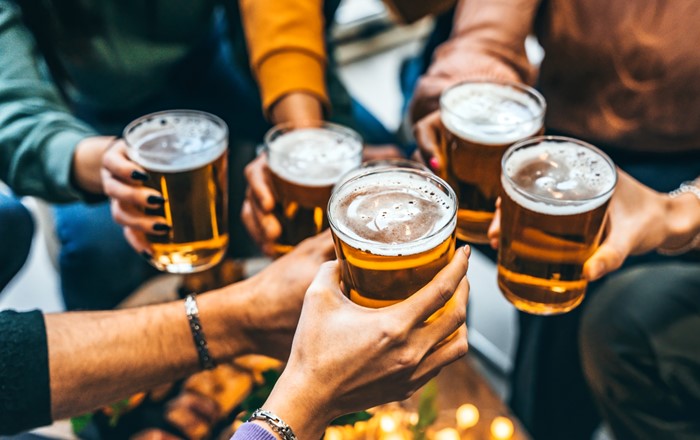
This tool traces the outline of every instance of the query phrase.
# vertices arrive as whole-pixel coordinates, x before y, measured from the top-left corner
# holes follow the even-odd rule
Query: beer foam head
[[[537,133],[543,125],[544,107],[544,99],[533,90],[529,93],[513,85],[484,82],[464,82],[446,90],[441,97],[441,116],[443,123],[450,132],[466,140],[487,145],[501,145],[513,143]]]
[[[351,179],[336,189],[329,204],[329,218],[334,232],[347,244],[357,249],[377,255],[393,256],[412,255],[432,249],[448,238],[454,231],[456,224],[456,198],[448,185],[436,177],[420,171],[402,169],[384,169]]]
[[[124,137],[129,145],[128,154],[131,159],[148,170],[159,172],[180,172],[199,168],[215,160],[223,154],[227,147],[228,130],[225,123],[217,117],[200,112],[188,111],[173,111],[148,115],[133,122],[124,130]]]
[[[520,148],[514,146],[512,152],[507,152],[504,159],[502,181],[504,189],[510,198],[522,206],[532,211],[552,215],[570,215],[586,212],[598,207],[608,200],[616,183],[616,172],[613,164],[601,151],[574,140],[544,138],[540,141],[534,140],[531,146]]]
[[[361,165],[362,140],[350,130],[339,131],[322,128],[304,128],[286,132],[268,142],[268,157],[270,169],[279,176],[287,180],[306,186],[326,186],[335,184],[343,174]]]

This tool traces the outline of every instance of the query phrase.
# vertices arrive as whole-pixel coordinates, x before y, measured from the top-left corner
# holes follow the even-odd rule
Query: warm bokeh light
[[[380,424],[380,428],[382,431],[387,433],[397,431],[397,421],[392,416],[388,414],[381,415]]]
[[[471,404],[463,404],[457,409],[456,414],[456,421],[458,429],[465,430],[471,428],[477,424],[479,420],[479,413],[478,409],[475,405]]]
[[[329,427],[326,429],[325,436],[325,440],[343,440],[343,436],[341,430],[335,427]]]
[[[420,419],[420,417],[418,413],[416,412],[411,412],[408,416],[408,422],[412,425],[417,425]]]
[[[494,439],[501,440],[505,440],[510,439],[513,435],[514,431],[514,427],[512,421],[506,417],[499,416],[499,417],[494,418],[491,424],[491,434]]]
[[[452,428],[444,428],[436,433],[434,439],[437,440],[460,440],[460,434],[456,429]]]

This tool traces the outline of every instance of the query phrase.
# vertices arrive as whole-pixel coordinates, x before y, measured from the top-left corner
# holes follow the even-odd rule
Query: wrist
[[[670,254],[675,253],[672,251],[684,248],[684,252],[692,249],[688,247],[696,238],[700,233],[700,197],[691,192],[682,192],[667,196],[667,213],[666,217],[667,221],[667,235],[659,248]]]
[[[247,337],[246,324],[246,293],[238,290],[238,283],[227,287],[197,296],[199,307],[199,315],[202,327],[206,334],[209,351],[216,363],[226,362],[239,356],[253,352],[250,342]]]
[[[301,92],[292,92],[279,99],[270,109],[270,115],[272,122],[276,124],[283,123],[302,123],[308,121],[322,120],[324,116],[323,106],[319,98],[309,93]]]
[[[335,417],[330,410],[330,400],[321,394],[321,387],[315,385],[307,380],[303,372],[297,372],[288,365],[285,369],[262,408],[271,411],[282,419],[292,428],[298,439],[304,439],[321,438],[326,428]]]

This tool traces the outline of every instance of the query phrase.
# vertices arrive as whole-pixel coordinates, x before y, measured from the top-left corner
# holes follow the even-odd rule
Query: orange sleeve
[[[241,12],[252,68],[261,90],[263,109],[267,115],[271,106],[284,96],[292,92],[304,92],[316,96],[328,108],[329,102],[325,82],[326,57],[323,6],[323,0],[240,0]]]

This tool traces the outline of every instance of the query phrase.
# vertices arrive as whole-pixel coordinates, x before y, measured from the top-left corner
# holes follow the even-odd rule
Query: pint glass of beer
[[[265,137],[266,148],[273,189],[276,197],[275,214],[282,227],[282,233],[273,248],[276,253],[283,254],[288,252],[305,239],[317,234],[328,227],[326,209],[334,185],[349,171],[358,167],[362,159],[362,139],[355,131],[339,125],[318,121],[301,126],[285,124],[279,125],[270,130]]]
[[[441,118],[444,129],[442,140],[442,158],[445,165],[441,175],[455,190],[459,201],[457,238],[472,243],[488,243],[487,232],[494,215],[496,200],[500,193],[500,172],[501,158],[508,147],[521,140],[542,133],[545,110],[545,101],[541,94],[532,88],[514,83],[475,81],[470,81],[458,84],[444,91],[440,100]]]
[[[146,235],[152,245],[153,257],[150,262],[160,270],[172,273],[191,273],[201,271],[213,266],[221,260],[226,251],[229,239],[227,214],[228,192],[227,159],[228,129],[224,121],[213,115],[197,111],[176,110],[150,114],[137,119],[125,128],[123,136],[127,144],[129,157],[148,172],[149,178],[145,185],[159,191],[165,200],[162,209],[148,210],[149,214],[163,216],[171,228],[165,235]]]
[[[610,158],[594,146],[578,140],[564,137],[545,136],[533,138],[514,145],[504,155],[502,165],[501,235],[498,256],[498,284],[507,299],[522,311],[543,315],[564,313],[576,307],[583,299],[588,282],[583,278],[583,265],[599,246],[608,204],[617,180],[616,168]]]
[[[431,173],[415,169],[385,167],[350,178],[335,189],[328,206],[328,214],[340,268],[343,292],[354,302],[366,307],[378,308],[390,305],[405,299],[426,285],[451,259],[455,251],[456,197],[453,190],[441,179]]]

